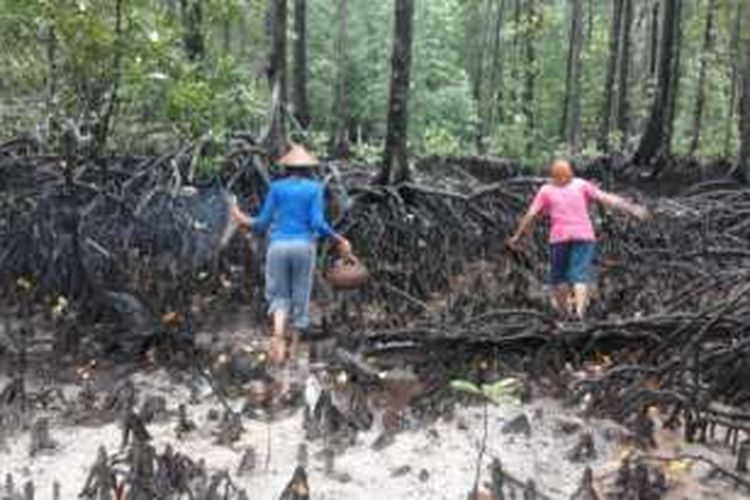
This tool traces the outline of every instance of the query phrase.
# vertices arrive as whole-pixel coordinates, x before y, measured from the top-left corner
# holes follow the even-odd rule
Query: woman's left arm
[[[589,191],[589,196],[596,201],[608,208],[620,211],[628,214],[640,220],[648,219],[649,213],[645,207],[632,202],[616,194],[604,191],[590,183],[587,187]]]

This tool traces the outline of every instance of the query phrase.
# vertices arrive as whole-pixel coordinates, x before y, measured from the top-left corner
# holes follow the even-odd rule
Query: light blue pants
[[[309,305],[312,287],[316,256],[316,248],[314,242],[300,241],[278,241],[271,243],[267,251],[266,266],[266,298],[269,304],[269,315],[281,310],[285,313],[293,327],[303,329],[309,325]]]

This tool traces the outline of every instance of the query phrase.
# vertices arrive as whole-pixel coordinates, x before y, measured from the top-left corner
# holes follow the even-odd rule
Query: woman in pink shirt
[[[648,216],[647,210],[616,195],[601,190],[589,181],[575,177],[570,160],[558,159],[552,162],[550,170],[551,180],[540,188],[514,234],[509,241],[510,247],[517,247],[521,238],[528,230],[539,215],[548,214],[550,219],[550,249],[551,283],[554,288],[554,301],[558,309],[564,314],[584,318],[589,299],[589,286],[593,279],[592,267],[596,248],[596,236],[589,212],[589,207],[596,201],[608,207],[622,211],[642,220]]]

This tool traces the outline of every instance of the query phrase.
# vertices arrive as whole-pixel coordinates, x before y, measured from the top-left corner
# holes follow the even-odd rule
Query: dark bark
[[[180,0],[181,11],[183,27],[183,44],[188,58],[192,61],[201,60],[205,54],[205,45],[203,31],[203,13],[201,0]]]
[[[249,24],[248,20],[249,14],[246,13],[246,9],[240,9],[239,14],[235,16],[236,22],[235,34],[237,41],[237,54],[239,59],[244,60],[248,57],[248,47],[250,38],[249,35]]]
[[[515,107],[520,101],[520,97],[522,94],[522,86],[520,82],[521,78],[519,69],[523,66],[522,61],[523,57],[521,53],[520,41],[521,39],[522,5],[523,0],[514,0],[513,19],[513,33],[512,46],[513,64],[511,64],[510,73],[511,81],[514,83],[510,86],[512,93],[512,99]]]
[[[678,96],[680,87],[681,69],[682,39],[682,22],[683,0],[677,0],[674,15],[674,32],[673,53],[671,75],[671,88],[669,93],[668,108],[668,118],[666,123],[667,133],[665,154],[669,154],[671,150],[671,141],[675,118],[677,111]]]
[[[51,116],[54,113],[56,104],[58,71],[57,66],[57,38],[54,26],[50,25],[48,29],[46,42],[48,67],[47,86],[47,102],[46,104],[47,114]]]
[[[633,0],[624,0],[624,14],[622,20],[621,37],[618,60],[619,64],[619,77],[617,89],[617,116],[618,128],[620,135],[620,149],[624,150],[629,139],[630,127],[629,82],[630,70],[630,61],[631,35],[634,9]]]
[[[295,37],[294,50],[294,58],[292,94],[294,114],[295,118],[304,129],[307,129],[310,124],[311,118],[307,90],[308,67],[307,58],[307,0],[295,0],[294,9],[294,25]]]
[[[515,51],[519,50],[520,40],[520,29],[522,8],[522,4],[523,0],[515,0],[514,17],[513,16],[514,28],[513,47]]]
[[[472,91],[474,99],[479,103],[481,100],[482,84],[484,80],[484,73],[485,55],[487,44],[487,38],[489,31],[489,15],[486,15],[490,12],[492,5],[492,0],[485,0],[483,8],[479,12],[479,27],[476,46],[474,48],[473,53],[475,58],[473,64],[474,69],[473,74]]]
[[[669,154],[671,141],[670,108],[673,102],[673,93],[675,89],[673,82],[676,45],[680,19],[678,15],[680,7],[681,0],[664,0],[664,7],[661,20],[661,39],[659,53],[659,70],[656,95],[655,94],[646,126],[633,159],[635,163],[643,165],[650,163]]]
[[[657,69],[657,65],[659,37],[659,2],[654,2],[652,9],[650,28],[649,35],[650,33],[649,56],[649,76],[653,79],[656,75]]]
[[[268,11],[268,27],[271,40],[267,71],[267,77],[272,93],[272,100],[269,124],[263,138],[263,143],[274,158],[280,156],[285,150],[287,146],[287,131],[285,115],[287,103],[287,19],[287,0],[269,0]]]
[[[744,20],[745,26],[742,32],[742,49],[744,53],[743,57],[745,65],[742,80],[742,91],[740,101],[739,126],[740,147],[737,166],[738,172],[742,174],[746,183],[750,178],[750,29],[750,9],[746,5],[745,9]]]
[[[414,0],[395,0],[394,33],[392,49],[388,117],[384,159],[379,180],[383,184],[392,181],[396,183],[407,180],[409,176],[408,153],[407,149],[409,89],[412,52],[414,5]]]
[[[620,41],[621,41],[620,30],[622,25],[621,20],[624,0],[612,0],[612,14],[609,35],[609,55],[608,59],[604,85],[604,98],[601,113],[598,143],[598,148],[606,153],[609,149],[609,140],[610,126],[612,118],[613,104],[613,93],[615,82]]]
[[[700,58],[699,74],[698,79],[698,86],[692,125],[691,137],[691,141],[689,149],[689,155],[693,157],[698,149],[700,140],[700,134],[703,111],[705,106],[706,94],[705,90],[707,73],[708,61],[712,51],[714,35],[713,32],[713,23],[716,0],[708,0],[703,42]]]
[[[580,99],[581,61],[580,57],[583,41],[583,0],[572,0],[572,6],[567,63],[565,92],[563,104],[563,112],[561,124],[561,136],[573,152],[578,152],[580,145]]]
[[[346,75],[347,61],[348,15],[348,0],[338,0],[338,30],[335,45],[336,69],[336,82],[333,113],[334,119],[334,128],[332,136],[332,154],[337,157],[347,157],[350,149],[348,125],[348,103]]]
[[[223,53],[226,57],[231,55],[232,26],[232,19],[231,10],[227,10],[224,17],[222,21],[222,43]]]
[[[119,89],[121,81],[122,73],[123,35],[122,31],[123,15],[122,9],[123,5],[123,0],[116,0],[115,7],[115,44],[112,65],[112,79],[110,91],[106,104],[99,117],[94,132],[92,151],[94,156],[98,157],[104,152],[109,135],[112,121],[115,114],[119,100]]]
[[[375,60],[378,56],[377,44],[372,42],[379,39],[377,24],[376,20],[368,16],[365,20],[365,27],[366,39],[368,40],[366,52],[368,60]],[[375,119],[368,118],[357,124],[357,141],[361,144],[363,140],[368,141],[372,136],[377,127]],[[366,67],[364,73],[365,77],[371,81],[381,77],[379,70],[377,65],[373,64]]]
[[[740,59],[740,33],[742,22],[742,0],[735,0],[735,15],[730,43],[729,60],[729,92],[727,115],[725,124],[724,139],[724,154],[727,158],[731,156],[732,135],[737,104],[738,86],[739,74],[738,59]]]
[[[479,104],[480,126],[480,138],[477,150],[482,154],[486,153],[493,133],[502,95],[502,83],[503,61],[502,48],[500,43],[506,4],[506,0],[497,0],[497,4],[494,14],[494,22],[492,28],[492,47],[490,69],[489,75]]]
[[[536,13],[535,0],[527,0],[526,24],[528,31],[525,35],[525,68],[524,83],[522,99],[522,111],[525,118],[526,130],[526,143],[525,148],[527,156],[531,154],[534,143],[535,122],[534,111],[534,100],[536,77],[537,76],[536,63],[535,38],[536,34]]]

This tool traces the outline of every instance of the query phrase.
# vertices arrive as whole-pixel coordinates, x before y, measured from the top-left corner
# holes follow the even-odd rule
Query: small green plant
[[[490,402],[497,404],[504,401],[513,401],[520,387],[520,383],[517,378],[507,377],[494,382],[479,385],[467,380],[457,379],[450,382],[450,387],[454,390],[464,393],[479,396],[483,402],[483,433],[479,446],[475,476],[473,488],[470,498],[477,498],[479,485],[481,477],[481,471],[483,459],[486,449],[488,430],[488,407]]]
[[[508,377],[494,382],[478,385],[470,381],[458,379],[451,381],[450,387],[457,391],[479,396],[490,402],[497,404],[502,402],[515,401],[516,395],[520,387],[520,383],[517,378]]]

